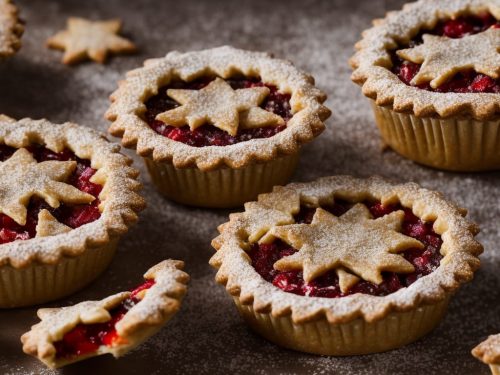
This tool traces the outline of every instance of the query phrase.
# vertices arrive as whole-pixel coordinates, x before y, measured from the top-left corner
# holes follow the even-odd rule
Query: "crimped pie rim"
[[[138,218],[137,213],[145,207],[145,201],[137,192],[143,187],[137,180],[139,172],[131,166],[132,160],[119,152],[121,146],[108,142],[104,136],[95,130],[72,123],[54,124],[45,119],[37,120],[26,118],[16,121],[4,119],[0,123],[0,142],[16,148],[21,148],[33,143],[42,143],[47,147],[61,151],[66,145],[79,157],[90,160],[93,168],[101,170],[106,177],[106,183],[100,195],[103,208],[99,219],[65,233],[47,237],[37,237],[26,240],[20,240],[0,245],[0,266],[10,265],[15,268],[22,268],[34,264],[56,264],[66,257],[74,257],[92,249],[107,244],[113,239],[127,232],[129,226],[136,222]]]
[[[144,66],[128,72],[125,80],[119,82],[119,87],[110,97],[112,103],[106,114],[106,118],[112,122],[108,132],[115,136],[122,137],[122,143],[125,147],[134,148],[139,155],[152,158],[155,162],[170,162],[177,168],[197,168],[204,171],[227,167],[234,168],[242,168],[254,162],[266,162],[279,156],[296,153],[301,145],[310,141],[324,130],[324,122],[330,115],[330,110],[322,105],[327,95],[315,87],[313,77],[297,69],[289,61],[273,58],[270,54],[243,50],[228,46],[209,49],[183,53],[176,51],[170,52],[165,57],[145,61]],[[263,81],[277,85],[281,90],[291,91],[292,97],[291,101],[292,109],[302,109],[289,121],[286,129],[270,138],[255,139],[228,146],[193,147],[173,140],[156,133],[140,116],[145,110],[145,99],[157,93],[163,82],[173,75],[188,81],[210,72],[226,79],[238,71],[249,76],[260,75]]]
[[[167,259],[150,268],[144,275],[145,280],[155,280],[155,284],[148,289],[144,297],[139,303],[132,307],[116,325],[116,329],[119,335],[126,342],[112,347],[106,347],[90,355],[77,357],[73,359],[57,359],[54,344],[54,336],[61,337],[81,321],[81,314],[86,311],[79,311],[79,307],[85,304],[80,310],[86,310],[90,308],[103,308],[108,311],[128,297],[131,293],[125,292],[117,293],[98,301],[85,301],[73,306],[59,308],[39,309],[37,313],[42,321],[32,326],[30,331],[22,335],[23,351],[28,354],[38,358],[48,366],[52,368],[57,368],[73,362],[85,359],[89,357],[109,353],[117,357],[121,356],[141,343],[150,336],[150,332],[160,328],[170,320],[179,310],[187,290],[187,284],[189,280],[189,275],[183,271],[184,262],[177,260]],[[64,308],[70,311],[60,318],[64,321],[57,321],[58,326],[56,331],[51,331],[49,327],[44,327],[44,317],[58,311],[63,312]]]
[[[397,46],[397,40],[408,40],[422,27],[426,25],[432,25],[441,18],[470,12],[475,13],[481,10],[488,10],[498,18],[500,17],[500,0],[448,0],[444,1],[424,0],[405,4],[401,10],[388,12],[385,18],[372,21],[375,26],[362,32],[362,38],[355,46],[357,51],[349,61],[351,66],[354,70],[351,77],[353,81],[361,86],[364,95],[374,100],[377,105],[391,107],[395,112],[412,113],[420,117],[431,117],[470,116],[479,120],[497,120],[500,113],[500,95],[493,93],[443,93],[427,91],[407,85],[388,69],[391,65],[390,56],[388,50]]]
[[[24,26],[18,17],[18,9],[14,3],[10,0],[0,0],[0,9],[2,14],[4,15],[7,26],[4,30],[3,36],[0,34],[0,39],[4,38],[5,39],[4,43],[0,43],[0,57],[7,57],[12,55],[20,49],[21,45],[20,39],[24,31]]]
[[[291,316],[294,323],[300,323],[316,319],[325,318],[331,323],[345,323],[360,318],[368,322],[379,320],[394,312],[408,311],[425,304],[432,304],[443,300],[449,296],[464,282],[471,280],[474,272],[479,266],[478,256],[484,248],[473,238],[479,231],[478,226],[464,218],[466,211],[444,199],[440,193],[421,188],[413,183],[398,184],[390,182],[379,177],[360,179],[349,176],[330,176],[308,183],[293,183],[283,187],[275,187],[272,193],[259,195],[259,201],[271,201],[273,195],[291,191],[300,193],[301,201],[307,199],[307,203],[319,203],[330,198],[334,190],[343,195],[355,193],[365,198],[370,196],[384,203],[392,203],[397,197],[404,206],[410,206],[418,217],[429,220],[436,218],[434,228],[449,228],[441,233],[448,250],[447,260],[432,273],[418,280],[410,286],[384,297],[357,294],[337,299],[314,297],[304,297],[285,292],[266,281],[251,266],[249,258],[241,246],[245,236],[245,220],[252,222],[252,218],[241,213],[231,214],[230,221],[219,227],[220,235],[212,241],[212,245],[217,251],[210,260],[210,264],[217,269],[216,282],[225,285],[227,291],[243,304],[252,305],[256,312],[269,313],[276,317]],[[322,195],[315,194],[322,191]]]

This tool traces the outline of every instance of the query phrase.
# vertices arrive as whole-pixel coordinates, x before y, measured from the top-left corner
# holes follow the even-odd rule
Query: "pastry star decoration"
[[[316,211],[311,224],[296,224],[273,227],[269,233],[272,237],[279,238],[300,251],[276,261],[274,268],[281,271],[302,269],[305,282],[309,282],[328,271],[335,269],[339,277],[339,281],[342,291],[346,291],[359,280],[358,276],[365,280],[379,285],[383,280],[381,272],[386,271],[400,273],[410,273],[414,271],[414,266],[397,253],[412,248],[422,248],[423,244],[417,240],[399,233],[404,216],[404,211],[397,211],[374,220],[366,206],[362,204],[357,204],[342,216],[337,217],[318,207]]]
[[[27,149],[20,148],[10,158],[0,164],[0,212],[8,216],[20,225],[26,225],[27,207],[31,196],[37,196],[45,200],[51,207],[56,208],[60,205],[60,201],[76,204],[89,203],[95,199],[92,195],[85,193],[70,185],[62,182],[68,178],[76,167],[76,161],[46,161],[38,163]]]
[[[471,69],[495,79],[499,78],[500,74],[500,29],[489,28],[487,31],[457,39],[427,34],[423,35],[423,43],[413,48],[405,49],[397,51],[398,56],[413,63],[422,64],[420,70],[410,83],[417,85],[429,82],[432,88],[437,88],[458,72]]]
[[[269,89],[265,87],[255,87],[235,90],[223,79],[217,78],[201,90],[169,89],[166,94],[182,105],[174,109],[158,114],[156,119],[174,127],[189,125],[191,131],[205,124],[209,123],[233,136],[237,135],[238,127],[247,128],[252,128],[273,125],[284,125],[284,119],[257,106],[269,95]]]
[[[37,225],[36,228],[36,237],[44,237],[51,236],[68,232],[72,229],[71,228],[57,221],[57,220],[48,210],[44,209],[39,212]]]
[[[91,21],[86,19],[70,17],[67,22],[67,30],[60,31],[55,35],[48,39],[47,44],[50,48],[65,50],[62,62],[66,64],[72,64],[88,58],[99,63],[103,63],[107,59],[108,52],[117,53],[124,53],[133,52],[137,49],[131,41],[117,35],[121,28],[121,20]]]

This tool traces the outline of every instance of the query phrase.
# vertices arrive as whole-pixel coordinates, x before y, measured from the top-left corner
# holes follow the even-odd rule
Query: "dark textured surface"
[[[370,19],[383,16],[387,10],[400,8],[402,1],[253,1],[79,1],[18,0],[27,28],[21,52],[10,60],[0,62],[0,111],[15,117],[45,117],[56,122],[73,121],[105,131],[108,126],[102,115],[108,106],[108,96],[126,71],[140,65],[144,59],[163,55],[170,50],[191,50],[227,44],[249,49],[272,51],[278,56],[290,59],[316,77],[318,85],[329,94],[328,105],[334,112],[327,129],[313,144],[306,147],[294,180],[309,180],[325,175],[347,173],[362,176],[377,174],[398,180],[413,180],[427,187],[437,189],[469,209],[471,218],[481,224],[482,232],[479,237],[485,247],[482,266],[474,282],[461,289],[453,301],[449,313],[437,330],[419,342],[385,354],[345,358],[316,357],[280,349],[250,332],[238,317],[232,302],[224,290],[213,281],[214,271],[206,264],[212,253],[210,241],[216,234],[216,226],[226,220],[228,212],[185,208],[162,199],[153,189],[141,161],[135,158],[141,173],[149,206],[141,216],[141,220],[122,241],[117,255],[109,270],[82,292],[51,305],[56,306],[104,296],[133,286],[150,266],[167,257],[183,259],[192,278],[188,295],[180,312],[161,333],[134,352],[117,361],[108,355],[69,367],[59,372],[66,374],[233,373],[396,374],[488,374],[488,369],[470,355],[470,349],[492,332],[500,332],[499,216],[500,212],[498,201],[500,173],[470,175],[443,173],[415,165],[391,152],[381,153],[378,137],[367,102],[349,78],[350,72],[347,62],[361,31],[370,25]],[[60,64],[61,53],[44,48],[45,39],[63,27],[67,16],[81,16],[97,19],[119,17],[124,20],[125,34],[133,39],[141,49],[138,55],[113,58],[106,66],[88,63],[69,68]],[[51,373],[38,362],[22,353],[19,337],[36,321],[35,308],[0,311],[0,374]]]

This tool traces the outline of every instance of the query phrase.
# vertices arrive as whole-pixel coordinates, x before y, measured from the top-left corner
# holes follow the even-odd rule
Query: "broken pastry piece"
[[[50,368],[57,368],[92,357],[109,353],[117,358],[125,354],[159,331],[179,309],[187,289],[188,275],[182,269],[185,263],[175,260],[165,260],[148,270],[144,276],[145,282],[129,292],[121,292],[98,301],[85,301],[69,307],[39,309],[37,314],[42,320],[21,337],[24,352],[36,357]]]

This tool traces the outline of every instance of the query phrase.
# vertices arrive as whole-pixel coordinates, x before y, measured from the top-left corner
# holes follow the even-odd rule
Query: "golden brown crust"
[[[80,323],[87,324],[102,323],[112,319],[109,311],[129,297],[130,292],[121,292],[98,301],[85,301],[73,306],[48,309],[39,309],[37,313],[41,321],[35,325],[21,337],[24,352],[39,359],[51,368],[56,368],[94,356],[110,353],[116,357],[123,355],[140,344],[165,325],[179,309],[187,288],[189,277],[183,270],[184,262],[168,259],[156,265],[146,272],[145,279],[155,279],[155,284],[145,291],[143,299],[132,307],[116,325],[116,329],[120,339],[111,347],[103,346],[94,353],[73,358],[56,358],[56,349],[53,343],[62,339],[64,335]]]
[[[477,358],[483,362],[490,365],[500,365],[500,334],[488,336],[488,339],[484,341],[477,346],[472,350],[472,354]]]
[[[480,120],[497,118],[500,113],[500,105],[499,94],[491,93],[445,93],[433,92],[406,85],[394,74],[389,70],[392,65],[389,50],[396,48],[400,44],[406,43],[423,28],[432,28],[439,20],[466,14],[477,14],[481,12],[488,11],[500,20],[500,0],[449,0],[443,1],[421,0],[413,3],[406,4],[401,11],[389,12],[383,20],[374,20],[374,27],[363,32],[363,39],[356,44],[357,53],[351,58],[350,63],[354,70],[351,79],[360,85],[364,94],[375,101],[378,106],[390,106],[394,111],[413,113],[417,116],[437,116],[446,117],[460,115],[467,115]]]
[[[99,196],[101,215],[99,219],[68,232],[46,237],[37,237],[27,240],[20,240],[0,245],[0,265],[10,265],[15,268],[25,267],[35,262],[46,264],[55,264],[64,256],[77,256],[88,250],[108,243],[127,231],[129,226],[137,221],[137,213],[145,207],[145,203],[138,193],[142,186],[137,180],[138,171],[130,167],[132,161],[119,152],[120,147],[107,141],[102,135],[93,130],[70,123],[54,124],[46,120],[23,119],[18,121],[0,121],[0,142],[19,149],[34,143],[40,143],[55,152],[60,152],[68,146],[79,158],[91,160],[91,167],[97,170],[91,181],[104,186]]]
[[[24,31],[23,21],[22,23],[18,17],[18,8],[9,0],[0,0],[0,57],[7,57],[13,55],[21,46],[21,41],[20,39]]]
[[[136,47],[132,42],[118,35],[122,25],[121,20],[115,19],[100,21],[92,21],[87,19],[75,17],[70,17],[67,21],[67,29],[59,32],[47,40],[48,47],[65,51],[62,60],[63,64],[74,64],[82,61],[88,59],[101,63],[105,62],[109,53],[118,54],[136,52]]]
[[[478,232],[478,227],[464,218],[464,210],[445,200],[441,194],[421,188],[414,183],[394,184],[380,178],[358,179],[348,176],[334,176],[320,179],[310,183],[296,183],[274,189],[272,193],[260,195],[258,201],[245,204],[245,212],[230,215],[230,221],[219,227],[220,235],[211,242],[217,252],[210,260],[211,265],[218,269],[216,281],[226,286],[229,293],[238,297],[242,304],[251,305],[256,312],[270,313],[274,316],[291,316],[294,323],[300,323],[324,316],[330,323],[344,323],[360,317],[371,323],[383,318],[392,312],[408,311],[424,304],[432,304],[448,298],[462,283],[471,279],[479,264],[478,256],[484,248],[473,238]],[[433,222],[433,230],[443,238],[441,265],[432,273],[421,278],[409,287],[383,297],[359,294],[336,299],[300,296],[285,292],[266,281],[254,270],[246,253],[251,243],[264,239],[272,226],[286,225],[293,221],[293,215],[298,212],[300,203],[315,206],[331,203],[336,197],[354,203],[372,199],[388,204],[399,203],[412,209],[413,213],[424,221]]]
[[[263,162],[271,160],[281,155],[296,153],[302,144],[310,141],[324,130],[324,121],[329,117],[330,111],[321,104],[326,100],[326,95],[314,86],[314,79],[296,68],[288,61],[272,58],[269,54],[246,51],[225,46],[212,49],[185,53],[171,52],[163,58],[147,60],[142,68],[128,72],[125,80],[119,83],[119,88],[111,96],[112,104],[106,114],[107,119],[113,122],[109,129],[111,134],[122,138],[122,144],[127,147],[135,148],[138,154],[160,162],[164,161],[171,162],[177,168],[197,167],[204,172],[225,166],[233,168],[241,168],[255,162]],[[214,74],[223,78],[228,78],[238,73],[250,77],[259,76],[263,81],[277,86],[279,90],[291,94],[291,105],[293,117],[288,123],[286,129],[270,138],[256,139],[228,146],[193,147],[157,134],[144,120],[142,116],[146,110],[144,102],[150,97],[157,94],[159,89],[169,83],[172,78],[179,78],[187,82],[208,74]]]

